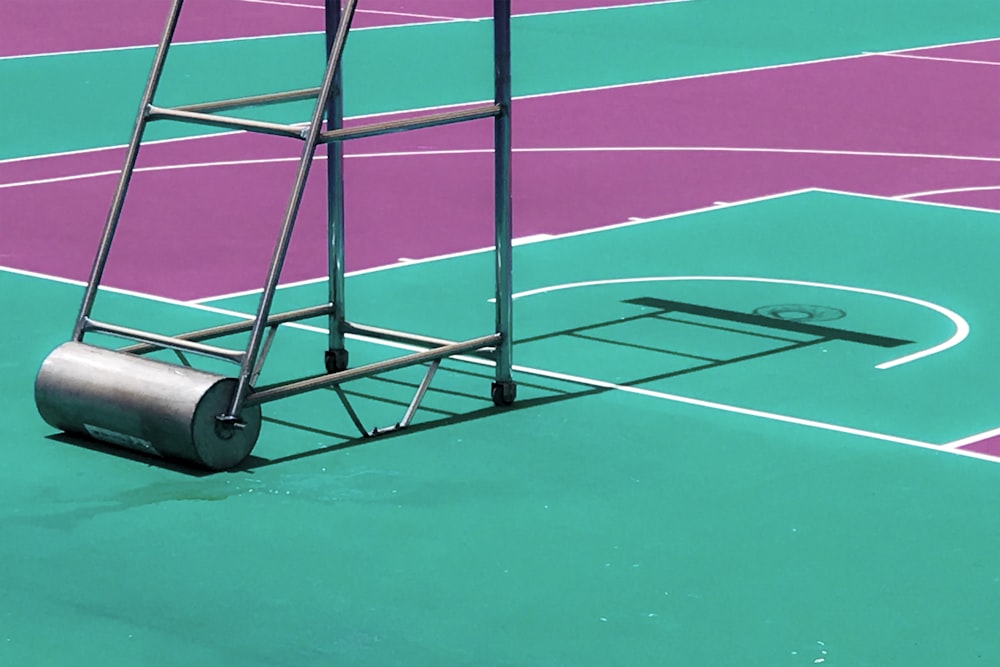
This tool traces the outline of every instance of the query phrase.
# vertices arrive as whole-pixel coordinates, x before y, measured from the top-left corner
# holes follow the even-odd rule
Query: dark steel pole
[[[496,372],[492,395],[494,402],[502,406],[514,402],[516,388],[512,378],[512,321],[513,317],[512,296],[512,218],[511,163],[512,142],[511,133],[511,11],[510,0],[494,0],[494,63],[495,103],[501,110],[494,120],[495,237],[496,283],[495,301],[496,307],[495,321],[497,333],[502,335],[496,350]]]
[[[328,318],[328,346],[325,363],[327,370],[334,373],[348,367],[348,355],[345,345],[343,324],[345,320],[344,293],[345,277],[344,222],[345,213],[344,204],[343,157],[344,153],[343,142],[327,143],[327,170],[328,280],[328,297],[331,308]],[[331,92],[326,105],[327,132],[339,130],[343,127],[343,111],[342,68],[338,61]],[[341,0],[325,0],[326,20],[326,48],[328,57],[334,45],[334,39],[342,19]]]

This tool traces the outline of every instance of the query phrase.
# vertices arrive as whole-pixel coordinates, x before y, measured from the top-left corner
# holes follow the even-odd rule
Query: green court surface
[[[265,406],[265,426],[254,457],[241,470],[205,476],[67,442],[35,417],[31,387],[38,360],[66,337],[82,291],[79,285],[0,271],[8,318],[0,336],[6,355],[0,393],[7,408],[0,429],[8,464],[0,469],[1,559],[0,664],[214,665],[991,665],[1000,655],[992,620],[1000,611],[1000,519],[995,511],[1000,465],[929,448],[996,426],[995,281],[996,214],[811,191],[517,247],[516,357],[521,400],[510,410],[493,409],[488,399],[489,369],[456,359],[446,362],[415,428],[384,438],[360,441],[331,391],[316,392]],[[490,254],[483,251],[348,277],[350,319],[448,338],[479,334],[490,325]],[[225,312],[253,310],[255,296],[184,305],[105,290],[96,315],[169,333],[232,320]],[[387,424],[397,418],[420,374],[411,369],[347,386],[364,419]],[[316,369],[326,342],[320,331],[288,327],[278,335],[264,380]],[[874,367],[939,345],[954,336],[955,322],[936,310],[889,294],[935,304],[969,322],[969,336],[953,347],[885,370]],[[730,315],[758,311],[799,319],[811,314],[824,332],[784,330]],[[324,299],[316,284],[282,289],[279,308]],[[356,362],[399,353],[380,345],[351,341]],[[529,294],[572,282],[592,285]]]
[[[0,468],[0,666],[518,667],[965,667],[1000,664],[1000,512],[1000,459],[958,451],[953,443],[1000,428],[1000,309],[996,305],[1000,213],[810,190],[526,243],[515,248],[515,406],[497,410],[488,397],[492,368],[465,358],[444,361],[411,429],[362,440],[332,391],[323,390],[268,404],[259,443],[245,466],[210,475],[58,434],[37,416],[32,381],[44,356],[69,336],[84,288],[75,282],[0,267],[0,437],[6,464]],[[515,94],[533,95],[997,37],[996,2],[907,0],[701,0],[514,19]],[[122,144],[128,136],[151,48],[0,59],[0,160]],[[354,115],[451,104],[488,97],[490,23],[466,21],[356,32],[347,53],[347,113]],[[486,250],[357,273],[347,278],[347,316],[351,321],[457,340],[493,331],[493,256]],[[164,105],[314,85],[320,34],[176,46],[164,81]],[[103,289],[95,318],[169,334],[225,323],[256,311],[257,294],[228,296],[188,303]],[[322,320],[281,327],[260,384],[319,371],[326,346]],[[424,370],[411,368],[344,386],[368,427],[399,420]],[[281,287],[276,309],[315,305],[327,299],[324,282]],[[351,338],[351,364],[391,357],[401,349]],[[263,117],[299,122],[308,110],[296,104],[266,110]]]

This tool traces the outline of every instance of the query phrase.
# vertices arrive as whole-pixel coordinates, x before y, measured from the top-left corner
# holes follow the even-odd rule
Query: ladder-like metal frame
[[[217,417],[221,428],[240,428],[241,409],[320,388],[333,387],[364,436],[408,426],[442,358],[463,354],[481,355],[496,362],[491,397],[496,405],[513,403],[517,389],[512,377],[512,297],[510,0],[493,0],[494,48],[494,102],[468,108],[346,128],[343,124],[341,58],[359,0],[325,0],[326,19],[327,63],[320,87],[168,108],[155,106],[153,102],[184,0],[172,0],[168,18],[154,57],[124,161],[73,332],[73,340],[82,341],[86,333],[101,333],[138,342],[120,351],[139,355],[158,349],[173,349],[186,365],[185,351],[239,364],[238,382],[228,410]],[[302,153],[254,319],[168,337],[95,320],[91,315],[147,124],[152,121],[169,120],[292,137],[303,141]],[[343,142],[350,139],[493,117],[494,121],[495,330],[487,335],[463,341],[449,341],[353,323],[345,320],[345,295]],[[315,151],[322,143],[327,145],[329,296],[327,304],[275,314],[270,312]],[[257,388],[252,388],[279,325],[325,315],[330,323],[324,373]],[[401,421],[388,429],[365,429],[340,387],[344,382],[418,364],[428,364],[428,369]],[[311,119],[306,127],[221,116],[219,111],[314,98],[316,102]],[[349,333],[420,347],[421,351],[373,364],[349,369],[345,338]],[[245,350],[226,349],[203,341],[242,332],[250,332]]]

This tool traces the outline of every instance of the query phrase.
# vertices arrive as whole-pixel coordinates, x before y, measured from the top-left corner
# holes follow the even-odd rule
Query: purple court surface
[[[156,43],[170,4],[169,0],[103,0],[97,8],[81,0],[3,0],[0,4],[0,24],[22,26],[15,34],[5,34],[0,46],[0,57],[71,51],[142,46]],[[315,32],[323,10],[323,0],[198,0],[185,7],[184,19],[179,23],[176,40],[180,42],[214,40],[297,33]],[[354,28],[363,28],[442,21],[481,19],[491,15],[492,5],[488,0],[434,0],[432,9],[425,0],[366,0],[356,14]],[[566,0],[513,0],[512,9],[515,14],[540,13],[567,10]],[[572,9],[581,9],[653,3],[633,0],[573,0]]]
[[[522,98],[515,105],[515,236],[558,234],[803,189],[820,188],[908,200],[1000,210],[1000,128],[991,119],[1000,77],[1000,40],[602,89]],[[260,287],[298,156],[296,144],[271,137],[229,134],[145,146],[106,277],[108,285],[183,299],[194,299]],[[352,271],[491,244],[491,124],[485,121],[357,141],[347,146],[347,258]],[[121,164],[122,148],[0,162],[0,203],[15,224],[3,263],[19,268],[84,280]],[[313,177],[284,273],[284,282],[315,278],[325,273],[322,178]]]

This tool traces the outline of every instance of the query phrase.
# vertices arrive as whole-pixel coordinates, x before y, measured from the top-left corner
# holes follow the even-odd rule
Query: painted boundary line
[[[522,239],[518,245],[537,242],[581,236],[655,222],[663,221],[689,215],[765,201],[810,192],[814,189],[807,188],[768,195],[659,216],[644,218],[632,218],[627,221],[581,230],[556,234],[537,235]],[[428,263],[493,251],[493,246],[473,249],[362,269],[346,273],[345,277],[349,277],[397,269],[410,265]],[[208,302],[242,297],[262,293],[262,287],[220,295],[204,297],[187,301],[185,303],[204,305]],[[281,290],[325,282],[327,276],[280,284],[277,289]]]
[[[919,198],[947,194],[955,194],[973,192],[983,192],[1000,190],[1000,185],[992,185],[988,186],[975,186],[941,189],[896,195],[894,198],[902,200],[918,200]],[[917,202],[920,203],[931,203],[929,202]]]
[[[692,2],[696,0],[651,0],[647,2],[638,1],[629,4],[579,8],[571,8],[513,15],[512,18],[533,17],[592,11],[601,11]],[[156,48],[156,44],[137,45],[13,55],[0,56],[0,61],[31,58],[111,52],[131,50],[152,49]],[[465,22],[472,23],[492,20],[492,17],[465,18],[438,17],[439,19],[396,24],[352,28],[352,32],[407,28]],[[245,36],[177,42],[173,46],[198,45],[317,35],[324,34],[320,30],[314,31]],[[242,0],[246,2],[259,2],[263,4],[291,4],[279,2],[261,2],[261,0]],[[359,10],[364,13],[395,14],[392,12]],[[319,9],[323,7],[300,4],[296,6]]]
[[[918,205],[973,211],[1000,215],[1000,211],[933,202],[913,201],[901,198],[872,195],[824,188],[812,187],[782,192],[731,202],[720,202],[714,205],[657,216],[642,218],[631,218],[627,221],[590,228],[557,234],[540,234],[520,239],[517,245],[550,240],[555,240],[603,232],[654,222],[666,221],[680,217],[813,192],[817,192]],[[493,246],[480,248],[366,268],[346,273],[348,277],[396,269],[412,264],[426,263],[492,251]],[[258,288],[219,295],[203,297],[186,301],[186,303],[197,304],[242,297],[261,293],[262,289]],[[284,283],[278,286],[280,290],[320,283],[327,280],[326,276]]]
[[[976,60],[953,58],[927,56],[897,52],[865,52],[865,55],[869,55],[885,57],[944,62],[985,65],[990,66],[1000,66],[1000,62]]]
[[[996,215],[1000,215],[1000,210],[984,208],[965,205],[910,199],[915,195],[903,195],[893,196],[879,195],[827,188],[817,187],[810,190],[816,191],[861,198],[889,201],[924,206],[928,206],[948,209],[969,211]],[[982,188],[974,188],[978,190]]]
[[[357,8],[356,14],[369,14],[395,16],[425,20],[429,22],[477,21],[481,18],[464,19],[456,17],[420,14],[409,12],[377,10]],[[243,3],[262,4],[283,7],[300,8],[316,10],[325,10],[323,5],[312,4],[282,0],[238,0]],[[423,21],[415,24],[420,25]]]
[[[792,155],[814,155],[844,157],[871,157],[897,159],[943,160],[974,162],[1000,163],[1000,156],[980,156],[941,154],[799,148],[743,147],[718,146],[570,146],[566,147],[516,147],[511,150],[516,154],[601,153],[738,153]],[[295,162],[301,160],[300,156],[253,158],[136,167],[135,172],[154,172],[185,169]],[[493,149],[479,148],[451,149],[405,151],[391,151],[372,153],[345,153],[345,159],[391,158],[458,155],[491,154]],[[121,169],[115,169],[4,183],[0,183],[0,189],[73,181],[119,174]],[[956,188],[900,195],[895,198],[902,199],[956,192],[1000,189],[1000,186],[977,186],[965,188]],[[204,135],[190,138],[207,139],[218,135]],[[327,159],[321,154],[312,158],[319,161]]]

